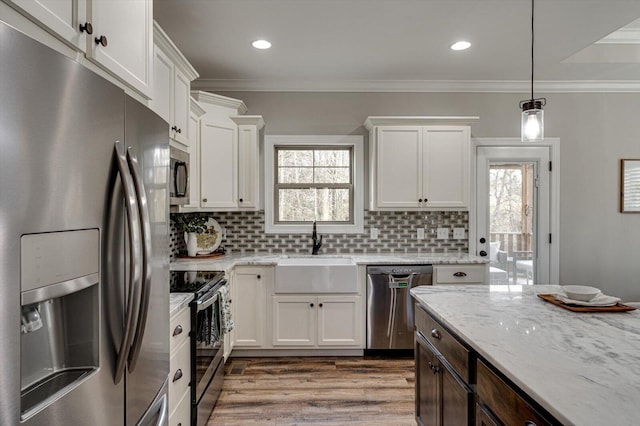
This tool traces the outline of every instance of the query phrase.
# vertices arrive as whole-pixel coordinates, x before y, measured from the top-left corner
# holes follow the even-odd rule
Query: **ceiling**
[[[194,87],[206,90],[220,90],[455,91],[492,91],[503,92],[526,91],[530,74],[530,33],[531,5],[529,0],[154,0],[154,17],[200,74]],[[556,91],[640,90],[640,0],[537,0],[535,6],[535,81],[539,90]],[[249,43],[258,38],[268,39],[274,46],[268,50],[255,50]],[[465,51],[454,52],[448,47],[457,40],[469,40],[473,46]]]

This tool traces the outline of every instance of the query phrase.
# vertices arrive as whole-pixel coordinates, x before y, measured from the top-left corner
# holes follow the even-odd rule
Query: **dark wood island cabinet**
[[[416,421],[420,426],[455,426],[459,425],[492,426],[539,426],[561,424],[556,421],[519,389],[501,376],[499,372],[473,350],[470,345],[450,331],[424,309],[419,303],[415,305],[415,315]]]

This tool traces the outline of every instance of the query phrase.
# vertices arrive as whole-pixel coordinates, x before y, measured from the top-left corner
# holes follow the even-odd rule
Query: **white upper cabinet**
[[[148,106],[169,123],[169,130],[172,144],[182,149],[186,149],[191,141],[189,121],[190,117],[190,83],[199,75],[156,22],[154,22],[154,46],[153,65],[154,73],[152,98]]]
[[[147,98],[151,98],[151,91],[153,46],[152,15],[153,17],[152,0],[87,0],[87,21],[93,25],[93,35],[87,38],[87,44],[86,53],[88,58],[128,84],[139,93]]]
[[[260,179],[261,173],[260,150],[261,146],[260,141],[260,132],[264,125],[264,121],[262,116],[248,116],[234,116],[230,118],[238,125],[238,208],[243,209],[259,209],[261,205],[261,190]]]
[[[189,167],[189,179],[188,179],[190,199],[188,204],[179,206],[180,211],[199,209],[200,205],[199,166],[198,155],[198,151],[200,144],[200,127],[201,119],[205,112],[195,99],[190,98],[190,108],[189,129],[188,133],[189,137],[189,145],[187,150],[190,156]]]
[[[86,25],[86,0],[10,0],[10,3],[22,10],[21,11],[42,24],[56,34],[64,41],[73,46],[77,49],[84,52],[86,49],[86,38],[87,30],[92,33],[92,24]],[[79,28],[82,24],[82,30]]]
[[[469,208],[471,144],[470,135],[470,124],[477,117],[369,117],[364,124],[370,133],[370,210],[461,210]]]
[[[152,28],[153,0],[4,0],[55,37],[83,53],[89,61],[95,64],[119,82],[130,88],[144,98],[150,99],[152,94],[151,86],[153,70],[153,33]]]
[[[237,173],[238,155],[238,149],[237,128],[233,123],[229,124],[212,120],[205,116],[201,123],[200,158],[200,184],[201,206],[207,208],[234,209],[238,207],[238,177]]]
[[[195,91],[191,93],[206,112],[200,123],[199,152],[200,210],[217,211],[257,210],[262,206],[261,187],[261,166],[260,162],[261,148],[261,130],[265,123],[261,116],[245,115],[237,115],[248,111],[242,101],[206,92]]]

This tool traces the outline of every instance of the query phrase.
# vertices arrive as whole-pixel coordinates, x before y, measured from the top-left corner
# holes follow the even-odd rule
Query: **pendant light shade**
[[[531,0],[531,98],[520,102],[520,109],[522,110],[521,121],[521,142],[531,142],[542,141],[544,138],[544,113],[543,108],[546,104],[546,98],[541,98],[535,99],[533,87],[534,81],[534,0]]]
[[[522,101],[520,106],[522,110],[521,121],[521,142],[531,142],[542,141],[544,138],[544,111],[542,107],[545,105],[544,98],[540,99],[534,99],[527,101]]]

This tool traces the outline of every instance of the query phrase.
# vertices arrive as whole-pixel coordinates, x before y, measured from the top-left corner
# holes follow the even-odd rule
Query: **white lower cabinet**
[[[190,411],[191,349],[189,335],[190,334],[191,308],[187,306],[171,317],[170,322],[170,365],[168,394],[170,425],[190,425]]]
[[[171,414],[168,424],[170,426],[189,426],[191,423],[191,403],[190,392],[185,392],[181,399],[174,410]]]
[[[273,327],[273,347],[280,347],[284,346],[293,347],[321,347],[325,349],[336,347],[362,347],[362,309],[360,296],[344,296],[288,295],[284,296],[276,295],[272,297]]]
[[[235,286],[233,280],[233,272],[232,272],[228,281],[227,286],[229,302],[231,310],[231,317],[234,322],[237,323],[236,303],[234,303],[235,295]],[[225,363],[230,356],[235,344],[235,325],[232,330],[224,335],[224,351],[223,355]]]
[[[247,266],[235,268],[232,278],[232,284],[234,288],[235,320],[235,339],[234,348],[263,348],[266,343],[266,299],[267,289],[273,286],[273,267],[253,267]]]

